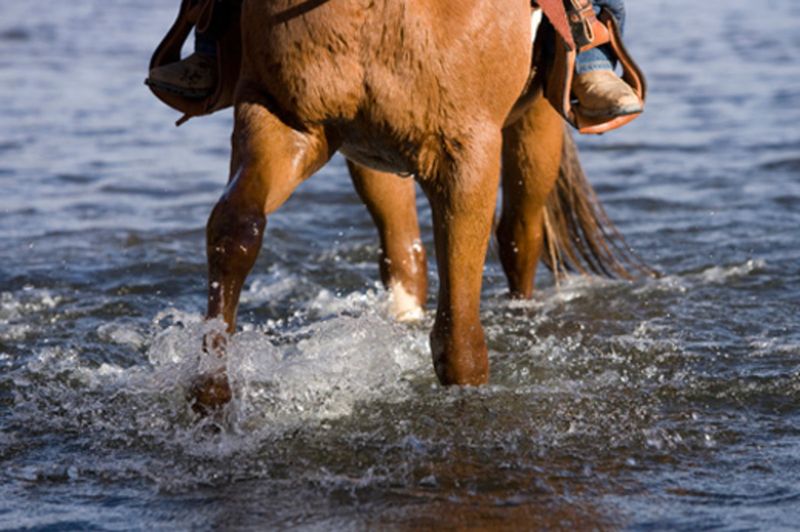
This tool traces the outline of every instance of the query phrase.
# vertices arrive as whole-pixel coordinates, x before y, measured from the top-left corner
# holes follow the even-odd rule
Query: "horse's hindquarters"
[[[346,120],[354,118],[363,97],[364,77],[361,56],[361,31],[368,18],[369,10],[361,9],[357,0],[314,0],[258,1],[246,0],[243,7],[242,32],[244,54],[242,77],[245,82],[267,92],[283,112],[290,114],[304,124],[321,124],[337,119]]]
[[[303,124],[323,124],[339,131],[346,153],[362,163],[387,171],[420,173],[419,147],[438,143],[461,143],[461,138],[472,133],[476,127],[499,127],[524,87],[530,68],[530,7],[519,0],[372,0],[334,0],[315,2],[294,0],[287,2],[245,2],[243,21],[244,57],[243,78],[267,91],[280,110]]]

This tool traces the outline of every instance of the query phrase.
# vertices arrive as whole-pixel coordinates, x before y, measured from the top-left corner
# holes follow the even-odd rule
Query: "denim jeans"
[[[616,63],[616,59],[609,44],[577,54],[575,72],[579,74],[595,70],[613,70]],[[613,14],[620,26],[620,30],[623,31],[625,22],[625,11],[624,0],[592,0],[595,12],[599,14],[601,8],[605,7]]]

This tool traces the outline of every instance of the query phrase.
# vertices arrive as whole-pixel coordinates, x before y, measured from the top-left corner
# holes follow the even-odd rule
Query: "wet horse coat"
[[[208,221],[209,298],[208,317],[221,317],[233,333],[240,290],[259,253],[268,215],[276,211],[299,185],[340,150],[349,159],[355,185],[379,227],[383,252],[381,273],[384,282],[413,307],[424,305],[426,289],[425,257],[418,240],[413,185],[391,174],[412,174],[431,202],[439,278],[438,306],[431,341],[434,369],[442,384],[480,385],[489,379],[489,362],[479,312],[482,271],[494,214],[502,159],[504,192],[503,213],[497,231],[502,260],[513,295],[531,296],[535,269],[545,243],[546,209],[563,161],[564,122],[539,94],[507,125],[510,111],[529,83],[531,63],[531,6],[523,0],[287,0],[267,2],[244,0],[242,22],[243,64],[236,94],[230,182]],[[200,379],[194,393],[199,406],[213,406],[231,397],[224,373]],[[224,356],[224,337],[207,338],[206,348]]]

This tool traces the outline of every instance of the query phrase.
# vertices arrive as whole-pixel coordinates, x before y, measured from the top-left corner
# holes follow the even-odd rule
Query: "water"
[[[203,224],[226,179],[229,112],[173,129],[175,117],[141,86],[150,51],[174,16],[178,1],[4,1],[0,6],[0,424],[0,526],[31,528],[183,529],[199,527],[337,529],[493,526],[664,529],[796,527],[800,509],[800,135],[800,6],[788,0],[749,2],[630,2],[630,44],[651,79],[648,113],[624,130],[596,139],[580,139],[585,164],[610,213],[637,252],[667,275],[633,283],[577,278],[557,287],[546,273],[533,302],[506,301],[501,270],[492,256],[487,267],[483,311],[493,366],[492,385],[479,389],[440,389],[435,383],[426,342],[431,316],[421,325],[399,325],[389,320],[387,294],[377,286],[377,240],[365,210],[357,201],[339,158],[306,184],[269,223],[266,246],[242,298],[241,333],[233,343],[230,364],[237,395],[225,418],[195,426],[182,398],[189,379],[205,362],[197,349],[204,331],[220,325],[203,323],[205,269]],[[421,201],[426,245],[431,249],[429,211]]]

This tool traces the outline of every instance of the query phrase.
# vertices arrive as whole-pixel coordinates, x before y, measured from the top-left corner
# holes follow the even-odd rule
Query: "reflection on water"
[[[798,122],[797,5],[781,0],[754,16],[744,0],[699,6],[682,0],[666,15],[656,2],[630,4],[631,44],[650,76],[652,95],[647,114],[623,131],[597,139],[581,139],[585,163],[609,211],[639,253],[668,275],[635,283],[574,279],[556,288],[545,273],[533,302],[506,301],[501,270],[493,258],[487,268],[483,313],[493,363],[490,387],[444,390],[435,384],[426,341],[432,315],[419,325],[399,325],[388,319],[388,297],[376,284],[377,242],[366,211],[357,202],[338,159],[305,185],[270,223],[267,245],[243,295],[242,332],[233,339],[229,365],[237,396],[222,416],[194,425],[183,397],[191,375],[212,362],[200,355],[200,338],[217,323],[203,323],[204,221],[225,180],[230,119],[227,113],[173,129],[174,116],[141,87],[149,52],[178,7],[152,2],[77,1],[66,5],[34,1],[0,6],[0,210],[0,526],[70,528],[189,527],[414,528],[608,528],[793,527],[800,507],[800,365],[798,237],[800,190]],[[429,215],[421,201],[426,243],[430,247]]]

